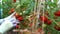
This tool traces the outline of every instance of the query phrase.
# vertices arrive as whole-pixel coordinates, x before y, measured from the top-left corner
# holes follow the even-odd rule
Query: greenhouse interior
[[[60,0],[0,0],[0,34],[60,34]]]

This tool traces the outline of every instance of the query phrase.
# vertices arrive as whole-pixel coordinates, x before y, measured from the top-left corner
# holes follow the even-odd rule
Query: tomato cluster
[[[17,13],[14,15],[19,21],[22,21],[23,19],[23,17]]]
[[[49,25],[53,22],[50,20],[45,16],[41,16],[40,19],[41,21]]]
[[[14,15],[19,21],[22,21],[23,19],[23,17],[17,13]],[[16,11],[15,10],[14,8],[13,8],[8,12],[11,14]]]
[[[39,18],[41,22],[44,22],[45,24],[49,25],[53,23],[53,21],[49,19],[48,18],[47,16],[49,16],[49,13],[48,12],[45,12],[45,15],[42,16],[40,16],[40,18]],[[54,17],[60,17],[60,10],[57,11],[53,13],[54,14]],[[60,31],[60,27],[56,25],[54,27],[57,30]],[[57,23],[58,25],[59,23]],[[46,15],[48,15],[46,16]]]

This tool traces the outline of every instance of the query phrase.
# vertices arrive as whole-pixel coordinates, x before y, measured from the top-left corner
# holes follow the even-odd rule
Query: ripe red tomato
[[[13,0],[15,4],[16,1],[17,0]]]
[[[51,20],[47,20],[47,24],[49,25],[53,22]]]
[[[15,11],[13,7],[9,12],[10,14],[14,12]]]
[[[42,30],[42,28],[38,28],[38,32],[41,32]]]
[[[47,22],[48,18],[45,16],[41,16],[40,19],[42,22]]]
[[[24,20],[23,19],[23,17],[21,16],[18,18],[16,18],[20,21]]]
[[[56,12],[53,14],[56,16],[60,16],[60,10]]]
[[[21,17],[17,12],[14,16],[17,18]]]
[[[32,23],[31,22],[29,26],[32,27]]]
[[[20,26],[18,25],[16,25],[16,28],[20,28]]]
[[[60,31],[60,27],[57,26],[57,24],[54,28],[59,31]]]

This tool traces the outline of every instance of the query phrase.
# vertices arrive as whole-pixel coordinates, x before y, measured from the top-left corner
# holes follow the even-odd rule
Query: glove
[[[3,21],[5,22],[1,24],[0,27],[0,33],[2,33],[2,34],[6,32],[11,29],[14,25],[12,24],[13,23],[8,20],[5,20],[7,21]]]
[[[4,21],[4,19],[0,19],[0,26]]]
[[[17,12],[15,12],[13,13],[9,16],[3,19],[0,19],[0,24],[4,23],[4,21],[8,20],[12,22],[14,25],[15,27],[17,23],[18,25],[19,21],[15,18],[14,14]]]
[[[9,16],[3,19],[0,19],[1,20],[0,23],[1,23],[0,28],[0,33],[2,33],[2,34],[6,32],[10,29],[18,24],[19,22],[15,17],[15,15],[14,17],[15,12],[13,13]]]

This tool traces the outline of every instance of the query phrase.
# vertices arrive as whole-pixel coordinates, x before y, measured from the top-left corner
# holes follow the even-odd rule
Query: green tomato
[[[46,24],[42,24],[42,26],[44,29],[47,25]]]

